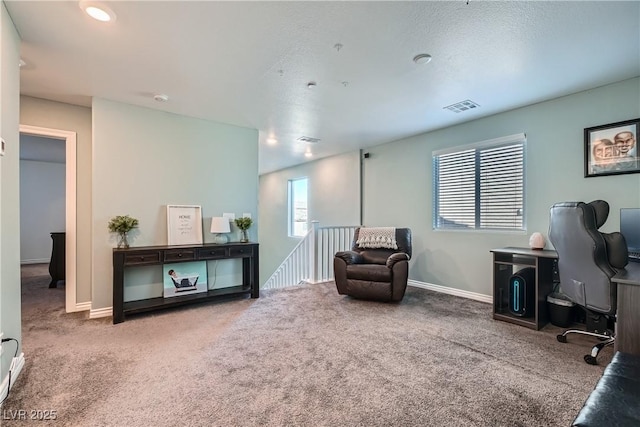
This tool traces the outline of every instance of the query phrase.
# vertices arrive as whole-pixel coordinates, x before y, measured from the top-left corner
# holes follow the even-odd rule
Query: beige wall
[[[25,96],[20,96],[20,124],[77,132],[76,166],[76,190],[77,194],[76,205],[77,236],[76,257],[77,274],[76,279],[76,300],[77,304],[91,301],[91,205],[92,183],[92,120],[90,108]]]
[[[319,220],[319,226],[360,225],[360,173],[359,152],[350,152],[262,175],[260,179],[260,237],[260,284],[264,284],[284,259],[301,239],[288,236],[288,180],[308,177],[308,220]]]
[[[0,331],[4,333],[5,338],[14,338],[21,342],[20,265],[19,179],[19,92],[20,82],[18,60],[19,62],[19,37],[4,4],[0,3],[0,135],[6,142],[5,156],[0,157],[0,234],[2,238],[0,244]],[[0,364],[0,385],[7,377],[9,368],[13,355],[12,347],[7,346],[8,351],[4,351]]]
[[[64,231],[65,227],[65,173],[66,165],[61,163],[25,160],[20,160],[20,233],[21,243],[20,254],[21,264],[48,263],[51,256],[53,243],[50,233]]]
[[[632,174],[584,178],[584,128],[640,117],[640,78],[629,80],[597,88],[378,146],[370,149],[371,156],[364,164],[364,223],[370,225],[406,225],[413,230],[413,258],[410,264],[410,279],[489,296],[492,292],[491,249],[508,246],[528,247],[529,234],[537,231],[547,237],[549,225],[549,209],[555,202],[603,199],[610,203],[611,213],[602,231],[610,232],[619,229],[619,210],[623,207],[640,207],[640,173]],[[525,133],[527,137],[526,150],[525,198],[526,232],[466,231],[434,231],[433,226],[433,204],[432,151],[472,143],[517,133]]]
[[[640,117],[640,78],[629,80],[593,89],[397,141],[390,142],[368,149],[370,157],[363,161],[363,223],[369,226],[403,226],[412,228],[413,257],[410,263],[410,280],[452,288],[471,296],[483,298],[492,294],[492,266],[491,249],[508,246],[528,247],[529,234],[538,231],[547,237],[550,207],[554,202],[602,199],[609,201],[611,212],[603,231],[610,232],[619,229],[619,209],[623,207],[640,207],[640,173],[588,178],[584,178],[584,128]],[[434,231],[433,226],[433,202],[432,151],[510,135],[523,132],[527,135],[525,184],[526,192],[526,232],[466,231]],[[310,178],[309,194],[310,218],[320,220],[324,225],[353,225],[357,210],[357,153],[333,157],[263,175],[260,179],[261,261],[265,270],[261,275],[261,284],[284,259],[298,240],[287,237],[287,180],[305,176]],[[328,224],[323,217],[330,212],[331,216]],[[321,207],[328,210],[324,212],[315,210]]]
[[[258,183],[258,131],[100,99],[93,99],[93,218],[92,222],[93,246],[92,314],[106,312],[112,305],[112,250],[116,243],[114,234],[108,232],[107,223],[112,216],[128,214],[139,219],[139,227],[132,234],[130,242],[133,246],[167,245],[166,204],[200,205],[202,209],[204,240],[211,242],[213,238],[209,231],[212,216],[221,216],[225,212],[233,212],[239,217],[246,212],[257,218]],[[125,287],[145,288],[152,292],[162,288],[162,274],[151,274],[147,279],[140,277],[125,280]],[[249,230],[253,241],[259,230],[256,222]],[[157,297],[162,295],[150,294],[146,297]],[[143,297],[141,292],[136,294],[137,298]]]

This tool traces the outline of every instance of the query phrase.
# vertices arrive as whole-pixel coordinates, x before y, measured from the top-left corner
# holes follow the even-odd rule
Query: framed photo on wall
[[[640,158],[638,154],[637,138],[640,132],[640,118],[631,120],[592,127],[584,129],[585,159],[585,177],[589,177],[640,172]]]
[[[181,245],[202,244],[203,240],[202,221],[201,206],[193,205],[167,205],[168,245]]]

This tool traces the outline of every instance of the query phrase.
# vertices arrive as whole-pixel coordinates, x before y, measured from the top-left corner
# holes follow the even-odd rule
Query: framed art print
[[[202,221],[201,206],[191,205],[167,205],[168,245],[181,245],[202,244],[203,240]]]
[[[187,262],[167,264],[163,264],[163,294],[164,298],[172,297],[189,294],[205,292],[208,290],[207,277],[207,266],[206,261],[196,261],[194,262]]]
[[[638,154],[637,140],[640,129],[640,118],[631,120],[592,127],[584,129],[585,159],[585,177],[589,177],[640,172],[640,158]]]

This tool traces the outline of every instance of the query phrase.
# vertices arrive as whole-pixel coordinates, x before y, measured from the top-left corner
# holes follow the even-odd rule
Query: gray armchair
[[[334,257],[334,273],[336,285],[339,295],[349,295],[356,298],[383,301],[391,301],[396,302],[402,300],[406,289],[408,277],[408,263],[411,257],[411,230],[407,228],[396,228],[394,242],[392,246],[386,242],[378,245],[374,243],[364,244],[360,238],[361,234],[361,228],[357,228],[355,233],[351,251],[337,252]],[[373,229],[364,229],[363,234]]]
[[[597,364],[596,358],[603,347],[614,344],[614,325],[616,309],[617,286],[610,280],[619,270],[625,267],[628,261],[627,246],[623,235],[619,233],[602,233],[598,230],[605,222],[609,213],[609,204],[599,199],[590,203],[576,202],[555,203],[550,210],[549,238],[558,255],[558,267],[561,289],[570,299],[586,311],[586,331],[571,328],[556,338],[561,342],[567,342],[567,334],[576,333],[593,336],[604,340],[592,348],[591,354],[583,356],[588,364]]]

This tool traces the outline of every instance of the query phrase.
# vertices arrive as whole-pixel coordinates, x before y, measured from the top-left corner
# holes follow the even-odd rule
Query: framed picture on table
[[[193,205],[167,205],[168,245],[180,245],[203,244],[202,218],[201,206]]]
[[[166,298],[189,294],[206,292],[208,290],[207,279],[207,266],[206,261],[197,261],[193,262],[188,262],[165,264],[163,266],[163,296]]]
[[[633,173],[640,172],[640,158],[638,154],[637,138],[640,132],[640,118],[592,127],[584,129],[585,161],[585,177],[589,177]]]

